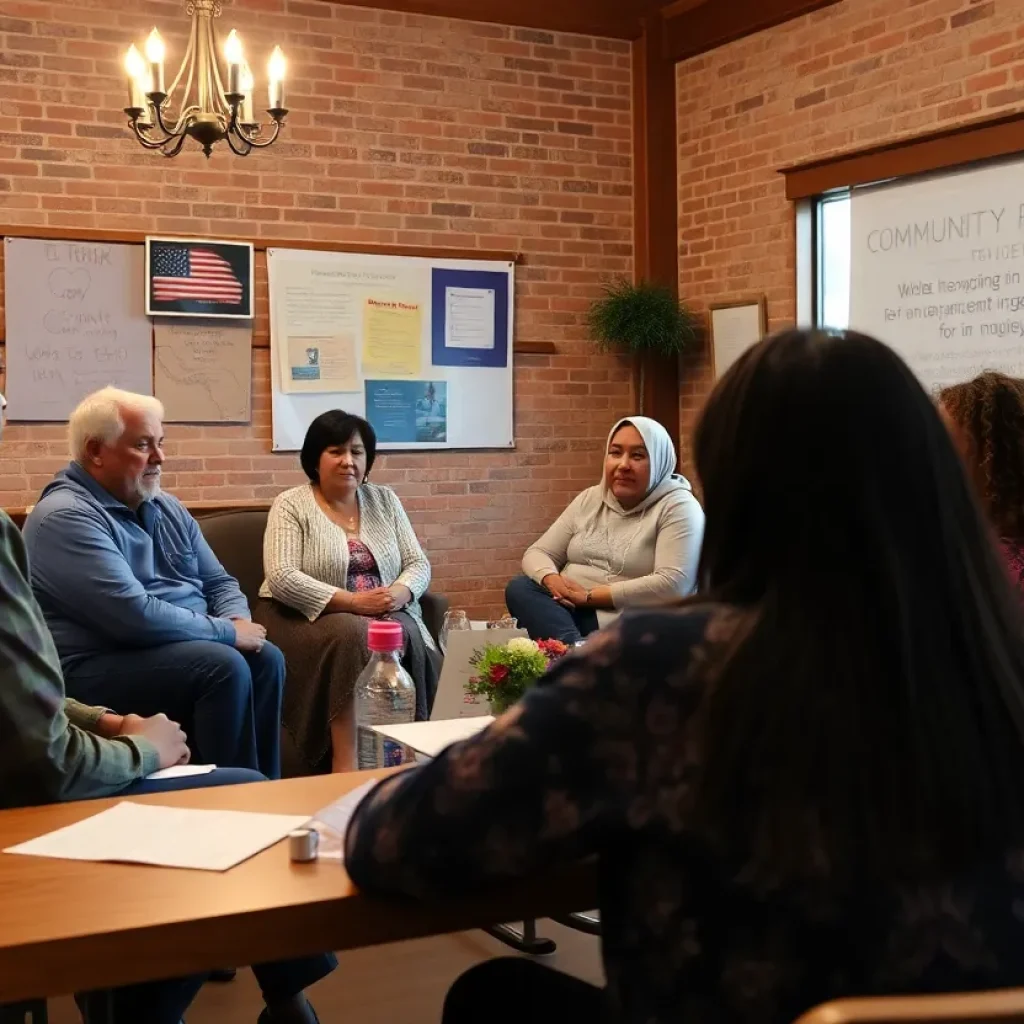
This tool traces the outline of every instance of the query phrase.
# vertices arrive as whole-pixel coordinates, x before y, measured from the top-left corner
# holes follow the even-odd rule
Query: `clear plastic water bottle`
[[[370,660],[355,684],[355,712],[357,736],[357,763],[360,770],[384,768],[415,762],[415,754],[408,746],[380,735],[371,726],[377,726],[413,722],[415,717],[416,698],[414,682],[402,666],[400,661],[404,643],[402,627],[397,621],[372,621],[368,628],[368,644],[371,654]]]

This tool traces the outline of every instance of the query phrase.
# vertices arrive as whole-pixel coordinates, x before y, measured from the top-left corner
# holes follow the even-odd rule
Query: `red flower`
[[[490,678],[493,684],[499,686],[509,677],[509,667],[502,665],[493,665],[490,669]]]
[[[556,660],[564,656],[568,651],[567,645],[558,640],[550,639],[538,641],[538,646],[542,653],[551,661]]]

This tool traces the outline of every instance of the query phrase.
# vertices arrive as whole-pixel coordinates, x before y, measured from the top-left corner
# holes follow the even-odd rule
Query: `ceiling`
[[[641,36],[643,19],[664,9],[677,8],[681,11],[698,6],[708,0],[334,0],[371,8],[458,18],[554,31],[560,31],[627,39]]]
[[[643,35],[645,26],[655,29],[653,38],[659,39],[664,58],[671,61],[684,60],[735,40],[819,9],[837,4],[841,0],[331,0],[371,8],[487,22],[542,30],[575,33],[625,39],[636,39]]]

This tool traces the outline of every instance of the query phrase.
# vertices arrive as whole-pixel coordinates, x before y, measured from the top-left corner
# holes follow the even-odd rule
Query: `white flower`
[[[506,647],[509,652],[519,652],[527,654],[535,653],[539,651],[539,647],[533,640],[523,637],[517,637],[508,641]]]

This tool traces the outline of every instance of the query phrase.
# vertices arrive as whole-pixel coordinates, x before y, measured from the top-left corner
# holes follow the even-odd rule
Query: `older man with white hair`
[[[252,622],[246,598],[212,552],[193,517],[178,500],[159,489],[164,460],[163,407],[157,399],[106,387],[83,400],[70,417],[69,432],[72,462],[47,486],[24,526],[33,586],[60,655],[68,693],[76,699],[141,715],[163,713],[186,726],[197,759],[225,766],[257,769],[271,778],[280,776],[280,714],[285,669],[281,651],[266,641],[264,628]]]

